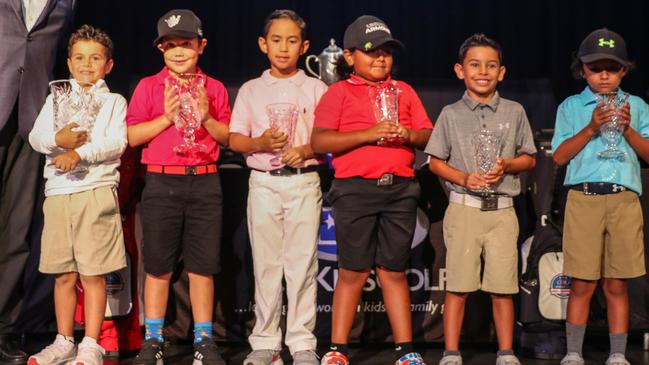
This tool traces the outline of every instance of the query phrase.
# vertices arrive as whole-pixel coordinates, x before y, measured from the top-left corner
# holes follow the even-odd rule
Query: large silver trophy
[[[75,123],[79,124],[75,131],[82,131],[87,133],[87,141],[90,142],[91,132],[98,114],[103,104],[103,100],[96,94],[92,88],[93,84],[69,79],[51,81],[49,84],[50,91],[52,95],[54,120],[54,130],[57,132],[70,123]],[[80,163],[71,173],[87,172],[87,167]]]
[[[270,161],[272,166],[278,166],[282,165],[281,156],[284,153],[293,146],[293,138],[298,118],[299,109],[298,109],[297,105],[290,103],[274,103],[266,106],[266,110],[269,120],[269,127],[278,131],[286,135],[287,137],[287,144]]]
[[[199,108],[199,89],[205,85],[205,76],[201,74],[191,73],[184,73],[176,76],[168,76],[165,80],[165,85],[172,88],[179,98],[179,109],[174,122],[176,128],[182,133],[184,142],[173,149],[177,154],[191,154],[205,151],[207,147],[203,144],[195,142],[195,132],[200,129],[202,123]]]
[[[600,135],[606,146],[606,149],[598,153],[598,157],[604,159],[609,159],[624,160],[626,156],[625,152],[618,149],[619,142],[622,137],[623,127],[620,123],[620,117],[616,114],[611,120],[600,127]],[[629,100],[629,94],[625,93],[609,92],[611,93],[604,93],[596,94],[596,100],[598,104],[603,104],[603,108],[607,108],[612,107],[617,114]]]
[[[343,50],[335,44],[335,40],[331,37],[329,46],[323,50],[319,56],[311,55],[307,56],[305,63],[307,69],[309,73],[326,83],[327,85],[331,85],[340,79],[340,78],[336,71],[338,59],[342,56]],[[315,61],[318,65],[318,72],[315,72],[310,66],[310,61]]]
[[[383,86],[370,88],[369,94],[373,107],[374,115],[377,123],[384,122],[389,122],[398,125],[399,123],[399,119],[398,115],[399,111],[398,101],[400,90],[393,84],[390,83]],[[397,136],[397,137],[382,138],[376,143],[381,146],[394,146],[403,144],[405,142],[403,138]]]
[[[481,175],[486,175],[495,168],[497,160],[501,152],[502,146],[502,135],[499,133],[491,130],[483,129],[475,133],[472,140],[474,147],[474,155],[476,167],[476,172]],[[495,192],[491,186],[490,186],[477,190],[483,196],[493,195]]]

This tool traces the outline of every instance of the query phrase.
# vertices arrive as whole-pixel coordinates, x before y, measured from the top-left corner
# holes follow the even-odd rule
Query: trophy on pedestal
[[[205,85],[205,76],[201,74],[189,73],[185,73],[174,76],[168,76],[165,80],[165,85],[172,88],[178,94],[180,106],[174,122],[176,127],[183,135],[184,143],[174,147],[175,152],[182,155],[195,153],[205,151],[207,147],[203,144],[195,142],[195,133],[201,126],[202,121],[199,110],[198,101],[199,88]]]

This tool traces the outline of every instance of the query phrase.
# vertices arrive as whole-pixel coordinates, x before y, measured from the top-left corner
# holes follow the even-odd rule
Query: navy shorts
[[[204,275],[217,274],[220,270],[221,226],[222,222],[222,195],[220,178],[217,173],[198,175],[170,175],[158,173],[147,173],[145,186],[142,196],[142,220],[144,241],[143,246],[143,254],[144,268],[147,273],[157,276],[173,272],[181,257],[186,271]]]
[[[417,203],[420,195],[420,185],[412,178],[396,178],[393,184],[388,186],[377,186],[377,180],[358,178],[334,179],[327,197],[332,206],[335,225],[339,267],[350,270],[358,271],[378,266],[391,271],[404,271],[408,268],[411,245],[416,224]]]

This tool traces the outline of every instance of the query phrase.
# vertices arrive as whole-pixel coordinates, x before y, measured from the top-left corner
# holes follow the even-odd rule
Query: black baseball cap
[[[592,31],[582,42],[578,50],[577,55],[580,61],[586,64],[605,59],[613,60],[627,67],[630,63],[627,52],[626,44],[623,38],[618,34],[605,28]]]
[[[202,25],[200,19],[191,10],[183,9],[176,9],[168,12],[158,20],[157,27],[158,36],[153,43],[154,47],[161,43],[164,37],[173,36],[188,38],[203,37]]]
[[[395,46],[395,48],[405,48],[403,44],[398,40],[393,38],[390,30],[382,20],[376,17],[368,15],[362,15],[347,27],[345,31],[343,44],[345,49],[357,49],[365,51],[371,51],[383,45],[388,44]]]

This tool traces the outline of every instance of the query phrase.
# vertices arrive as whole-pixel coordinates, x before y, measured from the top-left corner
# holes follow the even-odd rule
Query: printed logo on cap
[[[615,41],[612,39],[607,40],[604,38],[599,38],[598,41],[598,46],[601,47],[607,46],[610,48],[614,48],[615,46]]]
[[[389,29],[384,23],[380,22],[373,22],[365,25],[365,34],[366,34],[378,31],[383,31],[391,35],[391,33]]]
[[[569,297],[570,293],[571,281],[571,277],[568,276],[561,273],[559,273],[552,278],[550,286],[550,294],[561,299],[565,299]]]
[[[364,46],[364,50],[366,51],[371,49],[372,47],[372,42],[369,42],[369,41],[365,43]]]
[[[181,17],[181,15],[171,15],[169,18],[165,19],[164,20],[170,29],[171,28],[175,27],[180,21]]]

